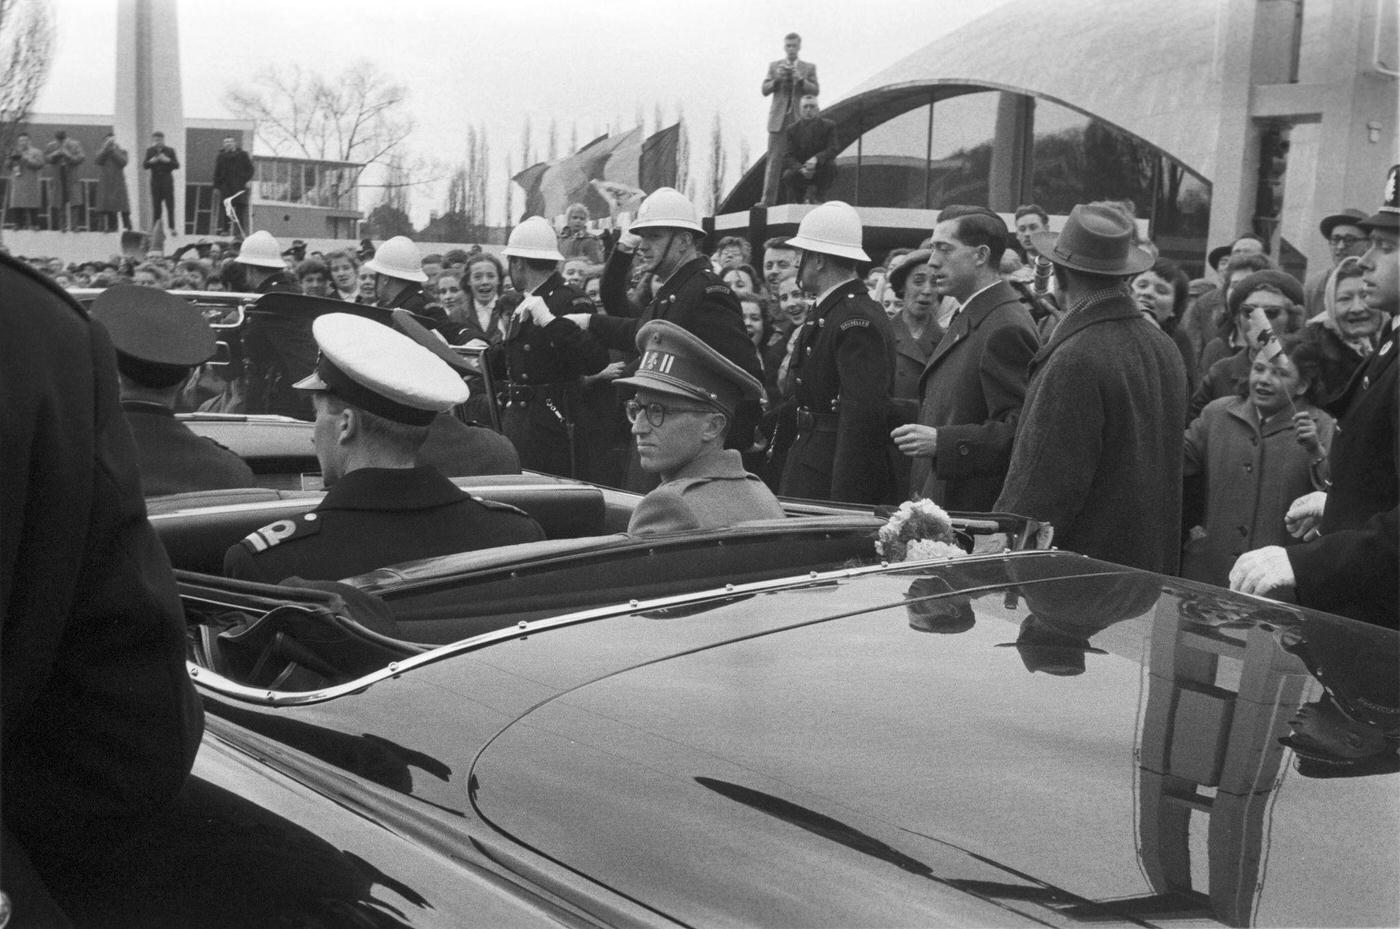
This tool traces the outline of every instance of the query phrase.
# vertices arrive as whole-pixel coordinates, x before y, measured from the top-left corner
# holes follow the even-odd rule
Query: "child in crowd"
[[[1295,333],[1269,340],[1255,355],[1241,395],[1222,397],[1209,403],[1184,434],[1185,475],[1205,474],[1207,500],[1203,526],[1195,526],[1185,547],[1182,574],[1189,578],[1227,587],[1229,572],[1238,555],[1263,546],[1295,543],[1284,527],[1284,517],[1293,499],[1327,486],[1327,454],[1334,428],[1332,417],[1314,406],[1321,359],[1315,344]]]

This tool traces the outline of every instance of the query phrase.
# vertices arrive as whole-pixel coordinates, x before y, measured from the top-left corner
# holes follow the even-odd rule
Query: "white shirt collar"
[[[1000,277],[970,295],[967,300],[959,304],[958,309],[959,313],[978,296],[982,293],[990,289],[1000,282]]]

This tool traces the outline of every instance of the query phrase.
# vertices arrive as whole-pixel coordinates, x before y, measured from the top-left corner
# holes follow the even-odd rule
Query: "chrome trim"
[[[590,621],[684,605],[712,598],[725,598],[836,581],[873,574],[900,572],[958,562],[977,562],[1051,554],[1076,556],[1072,553],[1026,550],[960,558],[949,557],[913,562],[888,563],[792,576],[740,585],[729,584],[696,592],[644,601],[635,600],[608,607],[600,607],[489,632],[391,663],[383,669],[334,687],[310,692],[281,692],[245,686],[187,661],[187,669],[196,684],[233,698],[262,705],[300,706],[323,702],[354,693],[422,666],[503,641]],[[962,594],[1006,586],[997,584],[955,591]]]

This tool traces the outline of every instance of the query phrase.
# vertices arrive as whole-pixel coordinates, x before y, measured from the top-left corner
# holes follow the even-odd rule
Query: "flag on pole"
[[[661,187],[676,187],[678,180],[678,161],[680,145],[681,123],[677,123],[651,134],[641,146],[638,179],[638,185],[645,193],[650,193]]]

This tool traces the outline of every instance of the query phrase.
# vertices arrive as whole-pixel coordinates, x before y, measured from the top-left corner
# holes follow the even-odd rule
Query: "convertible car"
[[[248,490],[260,500],[157,500],[153,521],[180,562],[193,676],[208,711],[205,742],[180,801],[131,838],[140,853],[86,886],[98,925],[364,927],[454,926],[1375,926],[1400,924],[1400,791],[1396,790],[1400,639],[1395,632],[1038,547],[1036,528],[1012,517],[956,517],[964,557],[887,564],[874,552],[875,516],[795,505],[787,519],[653,539],[622,536],[628,499],[596,488],[523,476],[467,486],[525,507],[547,524],[547,541],[403,564],[312,588],[250,584],[211,576],[215,550],[232,534],[314,502],[317,495]]]

